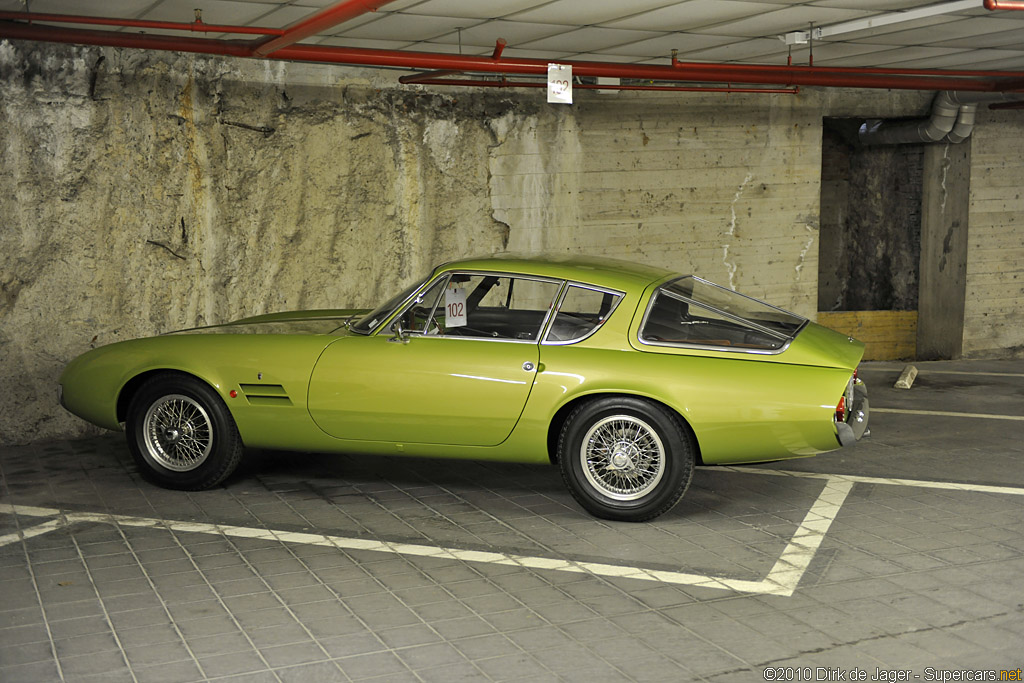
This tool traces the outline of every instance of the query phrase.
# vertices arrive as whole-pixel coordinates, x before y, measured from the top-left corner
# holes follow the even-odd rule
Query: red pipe
[[[929,72],[929,76],[904,75],[898,70],[886,76],[866,74],[857,69],[832,68],[826,71],[818,68],[756,65],[680,63],[678,67],[667,66],[574,61],[558,62],[573,66],[573,76],[601,76],[668,81],[727,82],[768,85],[879,88],[918,90],[1002,91],[998,83],[969,78],[950,78],[940,71]],[[470,72],[546,75],[548,61],[532,59],[505,59],[495,62],[486,57],[401,51],[391,51],[304,45],[295,45],[276,52],[273,57],[288,60],[354,64],[383,67],[452,70]],[[1018,72],[1003,72],[1006,76],[1021,77]]]
[[[253,51],[254,56],[265,57],[280,49],[294,44],[306,38],[322,32],[344,22],[369,12],[374,12],[380,7],[394,0],[340,0],[340,1],[295,23],[286,28],[283,34],[258,45]]]
[[[491,59],[496,61],[499,60],[504,50],[507,45],[507,41],[503,38],[497,38],[495,46]]]
[[[984,8],[991,11],[1000,10],[1024,10],[1024,1],[1020,0],[984,0],[983,4]]]
[[[637,85],[573,84],[573,89],[596,90],[625,90],[658,91],[748,93],[781,94],[795,94],[799,93],[799,88],[747,88],[656,85]],[[546,88],[548,83],[539,81],[521,81],[515,82],[504,79],[498,80],[487,80],[431,78],[421,78],[410,82],[426,85],[441,85],[483,87],[503,87]]]
[[[155,29],[180,30],[199,32],[265,35],[282,35],[285,29],[208,24],[200,21],[190,23],[112,18],[88,16],[0,11],[0,20],[22,20],[48,22],[84,24]]]
[[[857,69],[853,68],[691,63],[678,62],[676,66],[627,64],[583,61],[570,62],[574,75],[632,78],[641,80],[755,84],[759,85],[845,87],[919,90],[956,90],[990,92],[1010,92],[1023,90],[1024,72],[984,72]],[[292,45],[274,50],[270,58],[284,60],[333,63],[408,69],[513,74],[546,75],[548,60],[505,58],[497,62],[488,56],[455,55],[419,52],[375,50],[307,45]],[[0,37],[8,38],[146,49],[154,49],[246,57],[255,56],[252,43],[147,34],[71,29],[15,22],[0,22]],[[984,79],[1007,78],[1007,83]]]

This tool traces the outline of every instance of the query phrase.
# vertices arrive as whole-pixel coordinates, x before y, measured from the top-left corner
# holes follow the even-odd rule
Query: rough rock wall
[[[85,426],[56,405],[56,379],[63,364],[90,346],[275,310],[369,305],[423,274],[439,260],[504,249],[509,228],[491,218],[486,150],[495,141],[487,122],[522,105],[501,95],[464,99],[438,93],[375,89],[365,81],[327,86],[289,83],[288,66],[131,51],[0,43],[0,415],[0,443],[81,432]]]

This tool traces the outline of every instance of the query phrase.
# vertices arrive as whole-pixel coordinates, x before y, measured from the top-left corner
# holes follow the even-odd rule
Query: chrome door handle
[[[524,362],[522,366],[523,370],[528,372],[533,370],[535,366],[533,362],[527,361],[528,362]]]

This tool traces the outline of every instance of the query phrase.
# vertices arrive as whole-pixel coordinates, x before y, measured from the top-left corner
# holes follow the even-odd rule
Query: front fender
[[[115,430],[120,428],[117,408],[120,395],[134,378],[155,371],[177,371],[194,376],[210,385],[225,402],[244,436],[248,424],[258,429],[264,418],[271,417],[271,423],[308,416],[306,397],[310,372],[319,354],[335,337],[328,335],[272,335],[222,334],[165,336],[120,342],[89,351],[70,362],[60,377],[63,405],[72,413],[98,426]],[[232,389],[236,391],[236,398],[229,396]]]

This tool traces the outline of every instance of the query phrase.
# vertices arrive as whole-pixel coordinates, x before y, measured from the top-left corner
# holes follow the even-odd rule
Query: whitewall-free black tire
[[[141,474],[148,480],[163,487],[182,490],[202,490],[216,485],[228,477],[239,464],[243,450],[243,445],[234,421],[223,401],[207,384],[194,377],[179,373],[162,373],[147,380],[138,390],[129,404],[125,426],[128,445]]]
[[[598,399],[584,403],[571,412],[563,426],[558,440],[558,460],[565,483],[578,503],[594,516],[617,521],[645,521],[661,515],[673,507],[685,493],[693,473],[695,450],[690,433],[678,416],[660,405],[638,398],[616,396]]]

